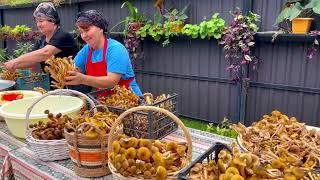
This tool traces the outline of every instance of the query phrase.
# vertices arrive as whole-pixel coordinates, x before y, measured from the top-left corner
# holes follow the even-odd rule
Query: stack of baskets
[[[140,173],[134,174],[136,175],[131,175],[127,176],[120,172],[123,168],[126,172],[128,168],[124,161],[120,168],[118,163],[115,164],[117,158],[123,159],[122,155],[130,150],[122,150],[123,146],[118,153],[122,154],[117,154],[115,147],[117,147],[118,139],[125,136],[121,134],[120,135],[121,131],[117,131],[117,128],[122,127],[124,122],[127,120],[127,116],[133,113],[141,111],[147,112],[152,111],[156,113],[161,113],[167,116],[180,126],[185,135],[186,141],[185,145],[186,147],[184,156],[179,156],[181,157],[180,162],[180,166],[175,169],[170,169],[167,174],[166,178],[176,178],[179,172],[189,164],[191,160],[192,156],[192,144],[191,137],[188,131],[181,121],[172,113],[164,109],[152,106],[139,106],[130,109],[121,114],[117,119],[111,128],[109,135],[108,148],[108,152],[110,160],[109,159],[108,165],[114,179],[126,180],[143,179],[146,174],[140,174],[144,171],[140,169]],[[144,160],[138,159],[134,161],[141,163],[145,162],[149,164],[149,168],[157,168],[157,172],[150,175],[154,178],[157,174],[160,166],[157,165],[153,156],[158,152],[151,150],[152,155],[149,154],[150,159]],[[139,157],[138,155],[140,150],[145,147],[141,147],[140,141],[139,144],[140,149],[136,151],[137,155],[133,155]],[[155,144],[156,140],[146,140]],[[169,151],[170,156],[172,156],[171,152]],[[126,143],[126,140],[121,141]],[[133,136],[128,138],[134,138]],[[166,143],[165,141],[161,143]],[[183,143],[182,141],[178,143]],[[132,145],[131,149],[134,147]]]
[[[72,161],[74,165],[74,170],[77,175],[84,177],[98,177],[106,175],[110,173],[109,169],[107,165],[108,157],[107,148],[108,134],[102,134],[99,128],[91,123],[83,123],[76,127],[75,132],[70,133],[65,129],[64,133],[70,148],[70,156]],[[82,134],[79,134],[79,130],[86,125],[88,125],[94,128],[99,135],[97,138],[89,138]],[[108,109],[103,107],[104,111],[108,111]],[[99,105],[96,107],[92,109],[94,109],[99,107]]]
[[[31,149],[36,156],[40,159],[44,161],[52,161],[66,159],[70,158],[69,153],[69,148],[66,140],[65,139],[57,140],[40,140],[33,138],[32,134],[32,130],[29,127],[30,122],[29,118],[32,110],[35,105],[44,98],[50,95],[67,95],[74,94],[76,95],[85,97],[89,104],[93,107],[95,106],[94,102],[88,97],[84,94],[77,91],[70,90],[64,89],[58,89],[60,90],[51,91],[39,97],[28,109],[26,115],[26,140]]]

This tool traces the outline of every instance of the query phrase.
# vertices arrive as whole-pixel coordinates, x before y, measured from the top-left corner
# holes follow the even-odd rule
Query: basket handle
[[[187,148],[188,146],[187,154],[187,158],[189,161],[190,163],[192,156],[192,140],[190,135],[189,132],[184,125],[181,120],[172,113],[169,111],[162,108],[157,107],[153,106],[137,106],[139,107],[134,107],[125,111],[116,119],[111,128],[109,133],[108,146],[108,151],[109,153],[112,152],[112,142],[114,141],[117,128],[117,126],[121,125],[121,121],[128,115],[134,112],[141,111],[153,111],[157,112],[162,113],[168,116],[175,122],[178,124],[184,133],[187,141]]]
[[[41,96],[35,101],[33,103],[27,110],[26,117],[25,125],[26,127],[26,137],[32,136],[31,135],[31,129],[29,128],[30,120],[30,115],[32,110],[37,103],[46,97],[50,95],[71,95],[73,94],[85,97],[86,99],[89,103],[91,107],[95,107],[95,105],[94,103],[89,97],[82,93],[78,91],[67,89],[55,89],[57,90],[46,92],[48,93],[44,94]],[[94,109],[94,113],[96,113],[96,109]]]
[[[105,110],[105,112],[110,112],[107,106],[100,104],[98,105],[96,105],[89,110],[88,114],[90,115],[94,109],[95,110],[98,111],[98,108],[101,108]]]
[[[102,166],[104,170],[106,167],[106,157],[105,159],[106,153],[105,144],[106,142],[104,141],[102,131],[96,126],[92,123],[86,122],[85,123],[79,124],[76,128],[75,133],[74,131],[74,136],[73,143],[75,150],[77,158],[77,163],[78,167],[81,167],[80,156],[80,154],[78,150],[78,132],[80,128],[86,125],[90,125],[89,126],[94,128],[97,133],[99,134],[101,145],[101,150]]]

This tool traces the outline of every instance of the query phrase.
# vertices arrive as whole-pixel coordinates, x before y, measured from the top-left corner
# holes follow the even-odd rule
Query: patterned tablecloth
[[[38,159],[35,156],[25,143],[24,140],[14,138],[10,133],[6,127],[5,123],[0,122],[0,171],[2,179],[12,179],[13,176],[16,179],[30,179],[34,180],[39,179],[57,179],[61,180],[68,179],[82,179],[73,172],[73,167],[72,163],[70,159],[58,161],[50,162],[45,162]],[[193,160],[197,157],[210,147],[214,142],[230,143],[232,139],[192,129],[188,129],[192,137],[193,145]],[[177,130],[177,131],[165,137],[166,140],[181,141],[185,141],[184,135],[181,130]],[[113,179],[110,175],[95,179]]]

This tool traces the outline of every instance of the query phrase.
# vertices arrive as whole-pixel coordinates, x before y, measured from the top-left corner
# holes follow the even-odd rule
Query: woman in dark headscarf
[[[66,77],[67,85],[77,85],[81,84],[97,88],[110,88],[116,85],[124,86],[128,88],[130,87],[137,96],[143,96],[136,81],[134,73],[127,49],[119,42],[113,39],[107,37],[108,28],[108,24],[107,22],[101,13],[95,10],[90,10],[79,14],[76,24],[81,34],[81,38],[87,43],[78,53],[74,59],[75,65],[79,68],[81,72],[71,71],[69,73],[69,77]]]
[[[46,2],[38,5],[36,9],[33,14],[39,31],[44,35],[35,45],[32,52],[23,55],[15,59],[13,59],[5,63],[5,68],[12,71],[19,69],[30,67],[39,62],[40,62],[43,69],[45,65],[44,61],[49,58],[53,56],[58,57],[65,57],[74,56],[77,51],[77,46],[72,36],[68,33],[63,31],[60,27],[60,20],[57,12],[55,8],[52,3]]]

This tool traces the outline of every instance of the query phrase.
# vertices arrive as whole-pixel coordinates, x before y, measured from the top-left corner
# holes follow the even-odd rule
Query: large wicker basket
[[[77,91],[65,89],[56,89],[58,90],[51,91],[39,97],[28,109],[26,115],[26,119],[25,123],[26,129],[26,140],[32,151],[38,158],[44,161],[52,161],[66,159],[70,158],[69,153],[69,148],[66,140],[65,139],[57,140],[42,140],[36,139],[32,137],[32,131],[29,127],[30,120],[29,119],[32,110],[35,105],[44,98],[50,95],[75,95],[83,97],[85,97],[91,107],[95,107],[94,103],[89,97],[82,93]]]
[[[126,116],[135,112],[140,111],[153,111],[157,113],[162,113],[167,116],[169,117],[181,128],[185,135],[187,146],[187,153],[186,158],[182,160],[182,164],[180,170],[175,172],[168,173],[167,179],[172,179],[170,178],[176,179],[179,172],[184,168],[188,166],[191,161],[192,155],[192,142],[191,137],[188,131],[184,125],[178,117],[177,117],[172,113],[167,110],[158,107],[150,106],[138,106],[127,110],[118,117],[115,122],[112,126],[109,134],[108,147],[108,152],[109,154],[113,151],[112,146],[113,141],[114,141],[121,131],[117,131],[118,127],[122,127],[121,126],[123,122],[122,121],[127,119]],[[143,176],[135,177],[125,177],[118,173],[116,169],[113,164],[109,160],[108,165],[110,170],[112,174],[114,180],[133,180],[144,179]]]
[[[110,173],[109,169],[107,165],[107,155],[108,157],[107,148],[108,134],[102,134],[100,129],[91,123],[83,123],[78,125],[75,131],[70,133],[64,130],[65,137],[69,145],[70,151],[70,157],[74,165],[74,170],[77,175],[84,177],[100,177],[106,175]],[[86,125],[88,125],[94,128],[99,135],[97,138],[89,138],[84,135],[78,133],[78,130]],[[97,105],[94,109],[102,106],[105,111],[108,111],[107,107],[101,105]]]

